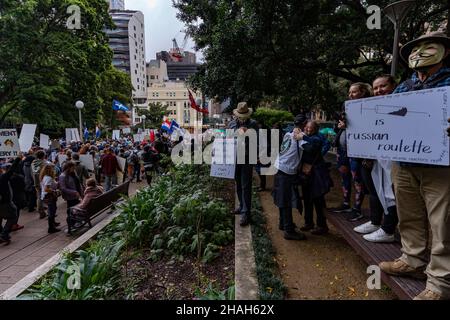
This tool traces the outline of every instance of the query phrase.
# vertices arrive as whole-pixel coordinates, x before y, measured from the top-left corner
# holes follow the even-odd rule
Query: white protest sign
[[[37,125],[35,124],[23,124],[21,133],[19,139],[20,150],[23,152],[27,152],[31,149],[33,142]]]
[[[210,176],[213,177],[228,179],[235,179],[235,172],[236,168],[235,163],[235,143],[234,139],[216,139],[213,144],[212,159],[211,169]]]
[[[94,171],[94,161],[92,155],[88,154],[84,154],[86,155],[80,155],[80,162],[90,171]]]
[[[80,134],[79,130],[77,129],[72,129],[72,136],[76,142],[80,142],[81,141]]]
[[[113,130],[112,137],[113,140],[120,140],[120,130]]]
[[[123,134],[130,134],[131,132],[131,128],[124,128],[123,130]]]
[[[139,142],[143,141],[141,139],[141,134],[134,134],[133,137],[134,142]]]
[[[20,147],[17,132],[15,129],[0,129],[0,158],[13,158],[18,156],[20,152]]]
[[[358,158],[381,159],[404,162],[448,166],[450,162],[449,157],[449,139],[446,132],[448,125],[447,120],[450,114],[449,97],[450,99],[450,87],[437,88],[356,100],[346,101],[346,110],[348,125],[346,132],[348,147],[348,156]]]
[[[71,141],[80,142],[81,140],[79,132],[80,131],[76,128],[66,128],[66,142],[70,143]]]
[[[48,149],[49,147],[49,136],[44,134],[40,134],[40,147],[44,149]]]

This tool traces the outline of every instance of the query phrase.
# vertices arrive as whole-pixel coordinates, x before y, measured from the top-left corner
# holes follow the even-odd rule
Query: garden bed
[[[232,182],[220,180],[209,177],[209,166],[178,166],[169,168],[168,173],[158,178],[152,186],[141,191],[134,197],[121,206],[121,214],[84,249],[65,256],[59,264],[40,281],[18,298],[27,299],[185,299],[234,299],[234,254],[233,203],[230,199],[234,193]]]

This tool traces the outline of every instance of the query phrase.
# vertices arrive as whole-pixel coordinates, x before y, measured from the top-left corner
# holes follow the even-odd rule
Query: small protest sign
[[[20,152],[20,147],[17,132],[15,129],[0,129],[0,158],[13,158],[19,156]]]

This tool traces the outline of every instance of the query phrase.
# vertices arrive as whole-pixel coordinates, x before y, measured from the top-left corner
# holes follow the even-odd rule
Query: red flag
[[[192,108],[199,112],[206,114],[209,114],[209,111],[206,109],[204,109],[200,106],[198,106],[190,90],[188,90],[190,103],[191,103]]]

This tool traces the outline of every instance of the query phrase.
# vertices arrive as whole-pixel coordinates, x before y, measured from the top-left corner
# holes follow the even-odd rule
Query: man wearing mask
[[[381,262],[379,267],[386,273],[398,276],[406,276],[427,279],[426,289],[417,296],[414,300],[433,300],[450,299],[450,166],[437,166],[406,163],[400,163],[395,171],[394,184],[396,196],[399,221],[399,228],[402,241],[402,256],[395,261]],[[450,49],[450,39],[443,32],[435,32],[420,37],[404,45],[401,50],[401,56],[415,72],[411,78],[400,85],[393,93],[399,93],[432,88],[450,86],[450,69],[446,64]],[[429,263],[427,258],[428,238],[429,238],[427,220],[431,227],[432,236],[431,255]],[[450,137],[450,126],[447,131]]]
[[[240,140],[245,140],[245,163],[239,163],[240,154],[237,154],[238,162],[236,166],[235,178],[236,184],[236,190],[239,201],[239,210],[235,213],[241,215],[240,220],[240,226],[247,226],[250,222],[252,190],[252,183],[253,167],[256,162],[251,164],[250,153],[250,144],[247,140],[247,137],[242,139],[238,139],[238,144]],[[241,102],[233,112],[235,119],[229,123],[229,129],[235,130],[237,136],[244,136],[248,130],[255,130],[255,136],[257,133],[257,121],[250,119],[253,112],[252,108],[248,108],[247,102]],[[240,149],[238,146],[237,153],[239,153]]]

